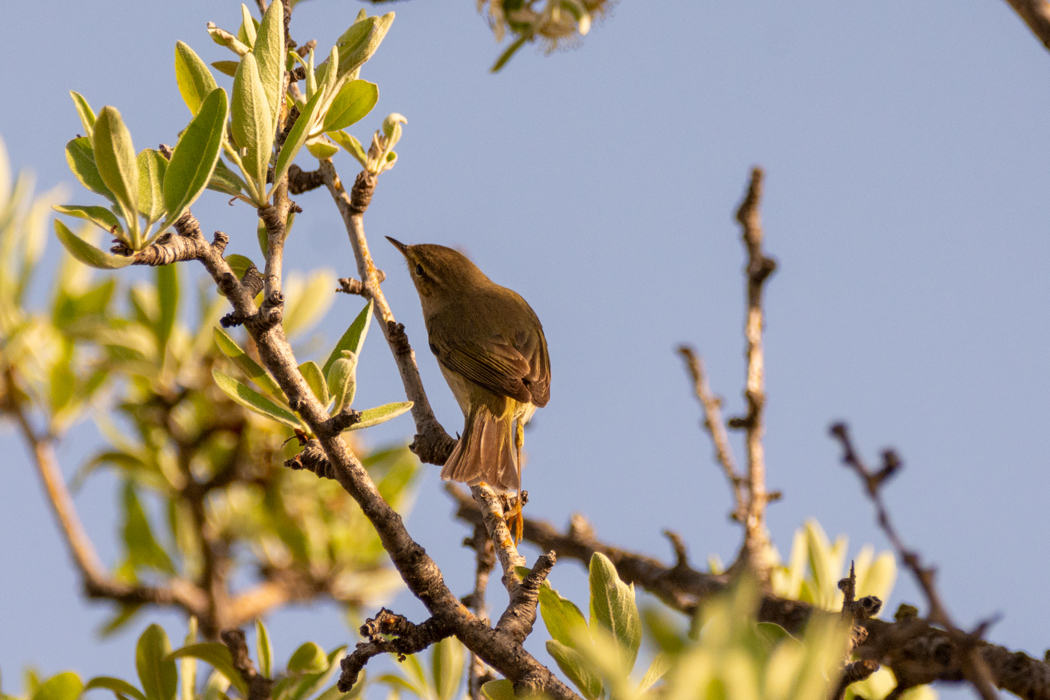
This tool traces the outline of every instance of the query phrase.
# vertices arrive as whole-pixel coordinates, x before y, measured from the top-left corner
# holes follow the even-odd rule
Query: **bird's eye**
[[[422,276],[424,276],[424,270],[422,265],[418,263],[415,267],[415,271],[417,275]]]

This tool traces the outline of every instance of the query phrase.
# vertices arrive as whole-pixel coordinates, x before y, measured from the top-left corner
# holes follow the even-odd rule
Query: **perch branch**
[[[230,651],[233,666],[240,674],[248,686],[249,691],[247,700],[269,700],[275,682],[258,673],[255,668],[249,653],[244,632],[239,629],[230,629],[221,632],[221,639]]]
[[[420,377],[414,353],[402,325],[397,322],[381,288],[379,274],[370,253],[363,225],[363,215],[372,200],[377,177],[362,170],[350,192],[346,191],[330,160],[321,161],[319,172],[342,217],[354,251],[360,282],[360,291],[355,291],[374,301],[374,316],[379,323],[398,367],[408,400],[413,402],[412,414],[417,432],[411,448],[423,462],[442,465],[455,445],[455,440],[449,436],[437,420],[432,410]]]

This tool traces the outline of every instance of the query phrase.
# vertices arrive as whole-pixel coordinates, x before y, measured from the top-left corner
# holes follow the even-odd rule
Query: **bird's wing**
[[[522,402],[532,402],[532,394],[525,382],[530,374],[530,363],[514,346],[501,339],[495,339],[482,345],[475,343],[448,345],[442,343],[440,338],[431,338],[431,343],[436,347],[438,360],[449,369],[462,375],[471,381],[495,393],[508,396]]]
[[[543,407],[548,403],[551,377],[550,364],[546,340],[541,327],[537,324],[536,329],[520,333],[515,344],[517,351],[528,361],[529,371],[522,379],[531,396],[531,403],[538,407]]]

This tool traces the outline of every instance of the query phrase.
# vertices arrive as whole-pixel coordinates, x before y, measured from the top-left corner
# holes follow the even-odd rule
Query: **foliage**
[[[531,41],[540,40],[548,53],[567,45],[573,45],[589,33],[593,20],[602,17],[613,3],[609,0],[479,0],[478,8],[486,8],[488,20],[498,43],[508,33],[514,37],[492,67],[492,72],[498,72],[522,46]]]

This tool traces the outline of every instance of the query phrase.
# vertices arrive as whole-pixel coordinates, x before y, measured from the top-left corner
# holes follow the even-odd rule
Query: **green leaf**
[[[360,163],[362,167],[367,167],[367,155],[362,145],[355,137],[341,130],[330,132],[326,134],[354,157]]]
[[[208,183],[207,188],[219,192],[230,195],[237,195],[242,193],[246,188],[243,180],[220,159],[216,161],[215,168]]]
[[[349,430],[358,430],[370,427],[390,420],[406,412],[412,408],[414,402],[403,402],[391,403],[362,411],[360,421],[349,428]]]
[[[122,700],[129,697],[135,700],[147,700],[145,695],[140,690],[129,683],[119,678],[102,676],[91,679],[84,687],[84,691],[95,689],[103,689],[110,690],[116,696],[117,700]]]
[[[642,679],[638,687],[638,692],[643,693],[651,687],[662,678],[673,665],[674,660],[674,656],[664,653],[656,655]]]
[[[99,628],[98,635],[102,638],[108,637],[124,628],[141,610],[145,605],[141,603],[132,603],[130,604],[122,604],[115,614]]]
[[[140,242],[138,238],[138,209],[139,177],[136,155],[130,133],[124,123],[118,110],[111,106],[107,106],[102,109],[97,118],[92,138],[92,148],[99,174],[106,186],[113,194],[122,211],[131,235],[132,248],[138,250]]]
[[[117,217],[107,208],[100,206],[66,205],[57,205],[52,208],[61,213],[92,222],[110,234],[118,237],[124,232]]]
[[[179,295],[178,268],[173,264],[156,267],[156,284],[159,313],[156,326],[156,335],[158,343],[158,354],[162,359],[177,318]]]
[[[309,361],[299,365],[299,369],[305,380],[317,399],[322,405],[327,406],[330,398],[327,383],[324,376],[322,375],[320,367],[314,361]]]
[[[245,175],[252,180],[256,191],[261,193],[265,190],[267,169],[273,138],[272,117],[265,92],[262,85],[254,55],[249,53],[244,55],[234,78],[231,112],[233,138],[238,148],[244,150],[241,157],[246,170]],[[257,200],[258,205],[265,204]]]
[[[344,351],[345,356],[333,362],[326,377],[329,391],[334,399],[334,403],[331,409],[331,414],[335,415],[352,404],[356,391],[356,372],[357,358],[351,351]]]
[[[176,694],[177,678],[177,668],[174,660],[167,657],[171,652],[170,642],[162,627],[152,623],[139,638],[136,650],[136,667],[142,687],[148,700],[174,700]]]
[[[546,642],[546,650],[555,660],[559,667],[587,700],[596,700],[602,693],[603,684],[601,678],[590,666],[583,656],[575,650],[555,640],[550,640]]]
[[[345,84],[339,91],[327,112],[324,119],[323,131],[334,131],[344,129],[359,121],[373,109],[378,99],[378,88],[376,84],[363,80],[353,80]]]
[[[327,376],[332,364],[343,356],[343,351],[349,351],[360,357],[362,347],[367,335],[373,311],[373,302],[369,300],[342,336],[331,352],[323,367],[323,372]]]
[[[240,347],[226,331],[216,326],[214,330],[215,341],[218,348],[238,366],[245,375],[267,394],[274,399],[285,405],[284,393],[274,379]]]
[[[118,256],[107,253],[93,246],[77,236],[58,219],[54,219],[54,227],[59,240],[74,258],[85,264],[98,269],[118,269],[134,263],[134,258],[130,256]]]
[[[80,94],[74,91],[69,91],[73,100],[80,119],[85,130],[85,134],[88,139],[92,137],[96,117],[94,112],[85,98]]]
[[[224,644],[212,642],[194,644],[183,647],[168,654],[165,661],[188,657],[195,658],[209,664],[217,671],[223,674],[240,693],[242,698],[248,698],[248,686],[240,672],[234,667],[229,649]]]
[[[211,72],[203,61],[188,45],[181,41],[177,41],[175,52],[175,71],[179,91],[191,114],[197,114],[202,103],[207,96],[218,87]]]
[[[84,688],[83,683],[75,673],[68,671],[54,675],[41,685],[32,695],[32,700],[77,700]]]
[[[196,681],[197,677],[198,664],[196,659],[191,657],[184,657],[179,661],[180,691],[180,700],[195,700],[197,685]],[[184,640],[184,646],[197,643],[198,623],[197,618],[191,615],[187,622],[187,634]],[[179,505],[173,501],[169,501],[173,518],[173,523],[172,529],[177,533],[181,526],[175,521],[180,510],[186,510],[190,508],[185,504]],[[183,518],[182,522],[187,524],[188,518]],[[175,539],[179,541],[178,534]]]
[[[168,162],[159,152],[153,149],[144,149],[136,158],[139,176],[139,188],[138,199],[139,211],[147,220],[150,225],[161,219],[165,213],[163,193],[163,184]]]
[[[251,260],[245,256],[237,254],[226,255],[226,261],[237,278],[242,280],[247,270],[255,266]]]
[[[591,597],[590,601],[591,629],[600,626],[612,633],[616,641],[625,654],[625,660],[628,671],[633,668],[639,649],[642,634],[640,617],[636,603],[633,585],[629,586],[621,581],[612,562],[604,554],[596,553],[591,557],[589,578]]]
[[[235,76],[239,63],[238,61],[224,60],[211,62],[211,66],[220,72],[230,77]]]
[[[168,215],[166,226],[174,223],[199,196],[208,184],[219,158],[227,115],[227,99],[225,91],[219,88],[210,92],[202,103],[197,113],[184,131],[175,148],[165,176],[164,187],[164,200]]]
[[[327,656],[319,646],[311,641],[300,646],[292,655],[287,665],[288,672],[311,673],[320,673],[326,671],[329,666]]]
[[[390,28],[394,19],[394,13],[390,12],[382,16],[368,17],[356,22],[337,40],[336,45],[339,50],[339,56],[338,77],[341,78],[357,69],[372,57]]]
[[[86,137],[79,137],[69,141],[66,146],[66,156],[68,165],[73,173],[84,187],[115,202],[115,197],[103,181],[99,173],[90,139]]]
[[[482,693],[490,700],[518,700],[515,694],[512,680],[501,679],[500,680],[490,681],[483,684],[481,688]]]
[[[276,120],[279,114],[284,93],[283,78],[285,63],[283,2],[271,2],[264,15],[260,24],[257,38],[254,43],[252,51],[255,56],[262,86],[265,93],[271,116],[275,120],[272,128],[276,129]]]
[[[249,10],[246,5],[241,3],[242,21],[238,31],[238,39],[250,47],[254,45],[257,37],[257,30],[258,24],[251,15]]]
[[[256,619],[256,642],[257,656],[260,668],[260,672],[265,678],[273,678],[273,649],[266,626],[261,619]]]
[[[124,485],[123,498],[124,518],[123,529],[123,539],[130,562],[135,566],[149,567],[170,575],[175,575],[175,568],[169,555],[155,539],[147,517],[136,492],[134,484],[131,480],[127,480]]]
[[[335,275],[331,270],[320,269],[311,271],[304,283],[287,281],[285,294],[287,300],[283,317],[284,331],[291,338],[309,328],[322,319],[335,297],[334,291],[336,284]]]
[[[573,629],[582,629],[587,627],[586,620],[577,606],[548,585],[543,585],[539,591],[539,600],[540,612],[551,638],[571,648],[575,648]]]
[[[298,152],[305,142],[312,125],[317,106],[324,97],[324,91],[317,91],[306,104],[289,132],[278,156],[275,167],[274,186],[284,177]]]
[[[305,428],[300,420],[292,413],[240,382],[216,369],[212,373],[217,385],[225,393],[235,402],[254,412],[282,423],[294,429],[300,429]]]
[[[338,152],[338,146],[325,136],[321,135],[307,140],[305,145],[309,153],[320,160],[325,160],[330,158]]]
[[[461,681],[464,668],[464,654],[462,644],[454,637],[448,637],[433,645],[431,657],[431,669],[434,688],[437,692],[437,700],[453,700]]]

